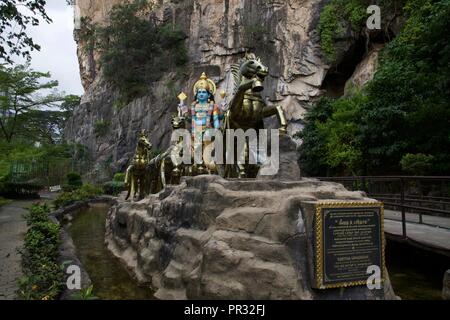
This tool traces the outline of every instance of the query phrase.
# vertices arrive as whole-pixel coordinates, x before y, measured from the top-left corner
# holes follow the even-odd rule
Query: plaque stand
[[[314,215],[309,222],[310,229],[309,234],[310,244],[308,249],[310,264],[311,284],[314,289],[328,289],[355,286],[366,286],[369,278],[374,270],[379,272],[378,280],[382,282],[385,275],[385,256],[384,249],[385,245],[384,232],[384,211],[383,204],[379,202],[333,201],[326,201],[322,202],[311,202],[304,204],[309,212],[313,211]]]

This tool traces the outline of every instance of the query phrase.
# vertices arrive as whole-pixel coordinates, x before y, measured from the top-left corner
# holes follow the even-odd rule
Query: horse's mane
[[[241,82],[242,76],[240,68],[243,63],[244,63],[243,59],[238,59],[240,60],[236,63],[231,65],[231,71],[233,78],[233,94],[236,94],[237,91]]]
[[[233,94],[237,94],[236,93],[242,80],[241,67],[246,62],[251,60],[255,60],[260,61],[260,58],[258,57],[253,53],[246,52],[245,56],[244,57],[239,59],[237,63],[231,65],[231,71],[233,78],[233,86],[234,86],[233,90]]]

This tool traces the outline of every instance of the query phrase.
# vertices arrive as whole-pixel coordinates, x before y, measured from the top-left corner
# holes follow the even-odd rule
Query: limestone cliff
[[[171,113],[176,110],[176,105],[167,105],[165,96],[169,94],[164,84],[172,80],[180,90],[191,93],[191,87],[203,70],[218,83],[219,88],[228,91],[232,90],[230,65],[238,60],[247,49],[255,52],[270,69],[266,80],[263,96],[268,104],[279,104],[283,106],[289,122],[288,132],[292,135],[301,129],[303,116],[314,100],[324,93],[324,81],[330,68],[321,52],[317,27],[321,11],[327,0],[273,0],[269,1],[257,0],[161,0],[156,2],[153,11],[148,14],[160,21],[169,22],[180,26],[188,36],[185,41],[188,51],[189,65],[187,81],[180,81],[174,73],[167,73],[151,87],[147,96],[135,100],[119,110],[114,109],[115,90],[102,79],[98,53],[79,37],[78,30],[74,30],[77,42],[81,76],[86,93],[83,97],[82,103],[68,123],[65,134],[67,139],[86,145],[96,163],[97,175],[102,172],[101,167],[107,167],[109,172],[123,170],[135,147],[137,132],[144,127],[150,132],[152,144],[159,149],[164,149],[169,145]],[[125,0],[77,0],[80,18],[89,18],[93,23],[106,24],[112,5],[125,2]],[[342,49],[338,53],[338,63],[355,42],[350,35],[342,41]],[[95,134],[95,123],[102,123],[108,126],[107,134],[100,136]],[[268,121],[269,126],[275,121]]]

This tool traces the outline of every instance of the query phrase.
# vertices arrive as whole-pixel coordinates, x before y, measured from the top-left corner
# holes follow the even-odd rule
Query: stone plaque
[[[382,203],[374,202],[325,202],[316,205],[315,226],[315,269],[316,287],[321,289],[365,285],[370,275],[367,271],[369,266],[378,266],[383,280],[384,272],[384,232],[383,227],[384,211]]]

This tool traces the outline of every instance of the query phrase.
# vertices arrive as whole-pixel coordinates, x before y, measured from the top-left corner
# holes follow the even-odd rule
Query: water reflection
[[[120,263],[106,248],[104,241],[106,215],[110,206],[104,205],[95,205],[78,214],[71,224],[68,228],[70,234],[76,247],[78,257],[83,264],[91,279],[94,286],[94,295],[102,299],[115,300],[141,300],[154,299],[151,290],[137,285],[137,282],[131,277]]]
[[[450,268],[450,258],[430,252],[412,247],[410,245],[398,243],[393,241],[388,241],[386,249],[386,264],[393,287],[396,294],[405,300],[441,300],[443,277],[446,270]]]

